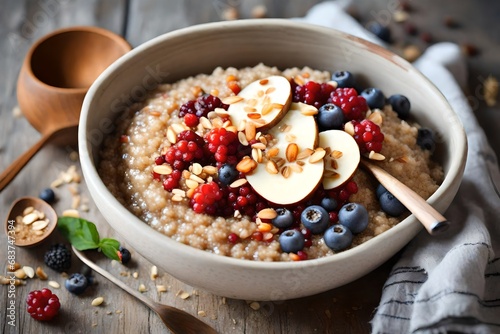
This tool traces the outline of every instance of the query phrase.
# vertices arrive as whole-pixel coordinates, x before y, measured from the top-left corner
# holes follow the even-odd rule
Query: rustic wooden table
[[[56,28],[74,25],[93,25],[103,27],[122,35],[134,46],[163,33],[179,28],[199,23],[226,19],[238,10],[240,17],[252,17],[256,5],[265,5],[268,17],[287,17],[304,15],[309,7],[320,1],[238,0],[171,0],[0,0],[0,170],[4,169],[22,152],[27,150],[40,136],[18,112],[16,94],[16,82],[22,60],[31,44],[37,39]],[[126,266],[100,258],[98,263],[133,288],[143,284],[149,289],[145,294],[155,300],[181,308],[205,321],[222,333],[365,333],[370,331],[370,320],[380,297],[384,282],[394,262],[394,258],[364,277],[348,285],[311,297],[283,302],[262,302],[256,311],[245,301],[224,299],[190,287],[162,272],[155,282],[150,279],[149,274],[152,264],[133,251],[133,262]],[[96,283],[81,296],[70,295],[65,288],[53,289],[61,299],[62,309],[57,318],[47,324],[32,320],[25,310],[25,300],[29,291],[46,287],[48,281],[28,279],[24,285],[11,290],[6,286],[0,289],[0,330],[4,333],[158,333],[167,331],[155,314],[103,278],[95,274]],[[498,154],[500,146],[500,134],[496,129],[500,124],[500,112],[493,107],[487,107],[481,94],[485,78],[489,75],[500,77],[499,43],[500,29],[496,22],[500,7],[499,1],[441,1],[438,7],[433,0],[424,0],[417,2],[405,1],[411,8],[409,20],[423,32],[431,33],[434,41],[450,40],[461,44],[474,42],[481,52],[468,60],[471,72],[467,94],[477,116]],[[48,146],[41,151],[0,195],[0,219],[5,220],[10,205],[16,198],[27,195],[35,196],[72,165],[79,167],[74,154],[76,148]],[[401,43],[413,43],[423,48],[428,44],[417,37],[408,37],[404,32],[403,25],[395,22],[392,16],[395,0],[355,0],[358,15],[363,23],[376,19],[390,23],[397,41],[395,51]],[[83,201],[88,201],[89,212],[82,212],[82,216],[97,223],[101,234],[112,237],[117,235],[106,223],[91,200],[84,182],[62,185],[56,189],[58,200],[54,206],[59,214],[71,206],[75,191],[79,193]],[[15,248],[15,258],[18,263],[32,267],[43,266],[50,279],[63,285],[66,278],[43,265],[43,255],[50,244],[64,240],[56,232],[47,243],[32,249]],[[7,239],[2,232],[0,240],[0,275],[6,275]],[[457,19],[459,27],[449,28],[442,21],[447,16]],[[79,272],[83,266],[74,256],[70,272]],[[91,301],[100,295],[106,300],[100,307],[91,307]],[[154,287],[159,284],[167,286],[168,292],[158,293]],[[189,297],[184,299],[179,295],[180,291],[188,292]],[[15,305],[13,312],[7,309],[12,301]],[[13,315],[15,327],[10,325]]]

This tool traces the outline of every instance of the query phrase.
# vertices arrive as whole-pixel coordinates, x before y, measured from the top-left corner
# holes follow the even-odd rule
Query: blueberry
[[[405,212],[406,208],[397,198],[393,196],[390,192],[386,191],[381,195],[379,199],[382,210],[389,215],[395,217],[399,216]]]
[[[225,164],[220,167],[218,174],[219,178],[219,181],[225,185],[228,185],[232,183],[238,177],[239,173],[236,169],[236,167],[232,165],[228,164]]]
[[[381,184],[379,184],[376,189],[376,194],[377,198],[381,198],[380,197],[383,193],[387,192],[387,189]]]
[[[420,128],[419,130],[418,128],[417,144],[423,149],[429,150],[429,151],[433,152],[435,148],[435,143],[434,134],[432,130],[427,128]]]
[[[327,211],[321,206],[317,205],[313,205],[306,207],[303,211],[301,215],[301,221],[304,226],[312,232],[310,233],[316,234],[323,233],[329,224],[329,215]]]
[[[86,277],[82,274],[78,273],[73,273],[65,282],[65,286],[68,291],[74,294],[80,294],[84,292],[88,285],[88,282]]]
[[[127,264],[131,259],[131,254],[129,250],[121,246],[119,247],[119,251],[121,254],[121,260],[122,264]]]
[[[391,104],[393,110],[397,113],[399,118],[404,120],[407,119],[410,113],[411,104],[407,97],[403,95],[399,94],[391,95],[388,99],[388,103]]]
[[[361,232],[367,227],[369,220],[368,212],[365,207],[361,204],[357,203],[346,203],[340,210],[338,215],[339,223],[345,226],[350,229],[352,233],[356,234]]]
[[[347,88],[354,87],[355,85],[355,79],[352,73],[348,71],[337,71],[332,74],[332,81],[338,82],[337,83],[337,87],[342,88]]]
[[[372,33],[382,40],[388,43],[392,42],[391,41],[391,33],[390,28],[386,26],[379,23],[380,22],[373,21],[368,24],[366,28]]]
[[[381,109],[384,107],[385,103],[385,97],[383,93],[380,89],[374,88],[367,88],[361,92],[361,96],[364,97],[368,105],[371,109],[375,109],[376,108]]]
[[[280,228],[287,228],[294,224],[294,219],[293,215],[291,211],[285,208],[277,208],[275,211],[278,213],[277,217],[272,220],[272,224],[277,227]]]
[[[296,253],[304,248],[305,240],[304,235],[298,230],[293,229],[285,231],[279,236],[279,240],[280,246],[283,252],[290,253]]]
[[[336,224],[327,229],[324,234],[323,238],[326,245],[331,249],[337,252],[345,249],[351,245],[353,237],[352,233],[350,229],[340,224]]]
[[[54,202],[55,200],[55,195],[54,191],[50,188],[46,188],[41,191],[39,195],[39,198],[50,204]]]
[[[337,207],[337,202],[335,199],[328,197],[326,197],[322,199],[320,204],[327,212],[334,211]]]
[[[327,103],[319,108],[317,118],[318,125],[321,131],[333,129],[341,129],[344,122],[344,114],[341,108],[331,103]]]

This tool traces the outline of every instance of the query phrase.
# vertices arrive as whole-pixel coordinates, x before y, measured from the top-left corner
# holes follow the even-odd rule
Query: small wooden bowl
[[[18,80],[17,89],[18,103],[23,113],[32,126],[44,135],[61,128],[77,125],[83,100],[88,89],[101,72],[117,59],[132,49],[129,43],[121,37],[107,30],[96,27],[86,26],[80,26],[56,30],[37,41],[29,50],[22,66]],[[77,144],[77,131],[61,135],[54,142],[67,145]]]
[[[13,243],[15,246],[24,247],[32,247],[38,245],[51,235],[57,225],[57,214],[51,205],[40,199],[35,197],[21,197],[13,203],[9,211],[9,213],[5,223],[5,230],[8,240],[9,245]],[[23,216],[23,212],[27,207],[32,207],[36,210],[43,213],[46,218],[48,219],[49,223],[45,228],[41,230],[43,234],[35,235],[35,231],[32,228],[34,223],[27,225],[20,223],[20,231],[16,231],[17,226],[16,217]],[[23,237],[26,233],[28,237]],[[32,232],[31,238],[29,236]]]

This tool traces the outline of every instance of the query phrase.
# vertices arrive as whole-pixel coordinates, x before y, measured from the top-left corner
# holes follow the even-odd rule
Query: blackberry
[[[69,249],[65,245],[61,244],[56,244],[51,246],[49,250],[45,253],[44,257],[44,261],[47,266],[54,270],[58,272],[62,272],[70,268],[71,264],[71,253]]]
[[[188,101],[180,107],[179,114],[180,117],[184,117],[187,114],[194,114],[199,118],[203,116],[206,117],[209,112],[213,111],[217,108],[222,108],[227,110],[228,106],[221,101],[218,97],[212,95],[206,94],[199,97],[195,100]]]

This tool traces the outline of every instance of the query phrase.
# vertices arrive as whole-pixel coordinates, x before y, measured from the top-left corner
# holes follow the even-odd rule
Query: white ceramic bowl
[[[381,88],[387,96],[401,92],[411,100],[413,113],[420,123],[440,131],[440,141],[434,154],[446,170],[444,182],[428,201],[441,213],[447,208],[457,192],[464,169],[467,146],[463,128],[456,115],[440,92],[420,73],[406,61],[382,48],[347,34],[317,26],[277,19],[266,19],[214,23],[190,27],[162,35],[134,49],[109,67],[95,82],[89,90],[83,103],[79,131],[80,158],[85,179],[94,200],[109,223],[137,252],[181,281],[221,296],[251,300],[283,300],[316,294],[348,283],[368,273],[387,260],[412,239],[422,228],[412,215],[390,230],[357,247],[329,257],[298,262],[278,263],[257,262],[214,255],[177,242],[149,227],[120,204],[106,188],[96,170],[97,153],[104,137],[113,130],[113,121],[133,99],[142,97],[160,81],[171,82],[200,73],[211,73],[216,66],[252,66],[261,62],[281,68],[308,66],[316,69],[333,70],[343,69],[352,71],[367,84]]]

